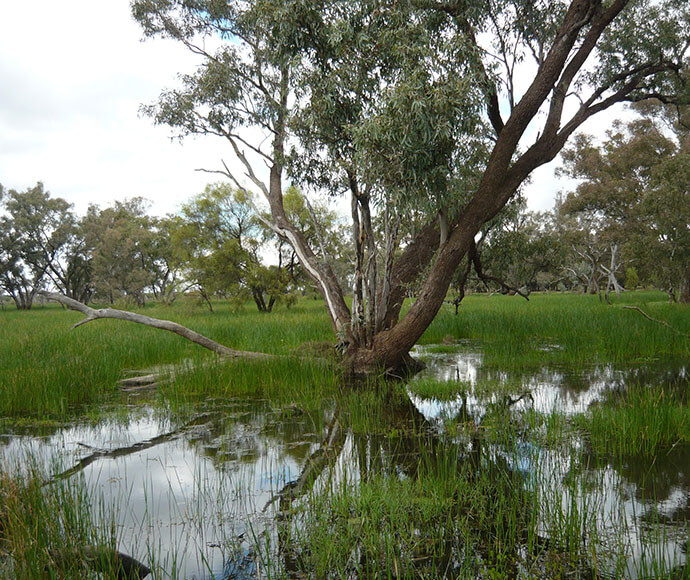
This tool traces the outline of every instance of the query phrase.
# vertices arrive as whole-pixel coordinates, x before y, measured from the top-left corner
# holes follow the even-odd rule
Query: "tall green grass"
[[[99,405],[119,393],[116,383],[125,369],[140,369],[187,360],[213,360],[213,354],[171,333],[122,321],[98,320],[71,331],[71,326],[82,318],[79,314],[51,305],[26,312],[8,310],[0,313],[0,416],[47,418],[64,418],[81,411],[89,405]],[[233,312],[228,305],[218,304],[213,314],[199,305],[183,302],[173,307],[157,306],[144,308],[144,313],[153,317],[174,320],[233,348],[281,354],[294,354],[296,347],[305,342],[314,343],[331,339],[330,323],[321,302],[303,300],[293,309],[264,314],[247,308],[239,313]]]
[[[70,580],[80,580],[94,575],[94,567],[100,570],[104,578],[119,577],[110,556],[114,551],[115,538],[106,522],[96,527],[92,517],[93,506],[84,486],[77,482],[63,482],[45,485],[41,474],[35,469],[31,469],[24,476],[11,475],[0,470],[0,578],[19,580],[53,579]]]
[[[577,365],[606,362],[619,363],[642,363],[654,360],[672,360],[683,362],[690,359],[690,338],[682,335],[690,329],[690,308],[684,305],[670,304],[662,292],[627,292],[612,305],[601,304],[596,296],[578,294],[542,293],[531,293],[529,302],[517,297],[502,296],[470,295],[463,300],[459,314],[455,317],[452,305],[445,305],[420,342],[437,343],[449,338],[476,341],[485,353],[484,364],[510,367],[549,364]],[[639,312],[623,309],[627,305],[638,306],[652,317],[665,321],[677,331],[645,319]]]
[[[287,357],[264,360],[239,360],[227,362],[213,361],[209,364],[190,366],[187,372],[181,372],[176,375],[174,382],[162,385],[159,390],[162,397],[175,406],[192,405],[209,398],[248,398],[269,399],[271,403],[279,405],[292,404],[308,410],[321,409],[323,398],[335,396],[342,388],[341,378],[335,367],[324,362],[285,356]]]
[[[577,425],[583,430],[594,453],[598,455],[632,456],[640,458],[650,458],[679,444],[690,444],[690,407],[687,403],[687,393],[679,393],[677,389],[659,388],[648,386],[636,386],[629,389],[624,393],[613,395],[611,401],[594,407],[586,414],[575,418]]]
[[[421,340],[426,343],[465,339],[479,342],[484,353],[484,364],[514,368],[548,364],[582,365],[597,362],[636,363],[659,359],[682,361],[690,359],[690,340],[661,325],[645,320],[639,313],[621,309],[624,304],[639,305],[653,316],[680,330],[690,328],[690,308],[668,304],[660,292],[626,292],[614,306],[602,305],[595,296],[564,294],[533,294],[529,302],[506,296],[467,296],[457,317],[450,306],[445,306]],[[0,416],[48,418],[63,418],[119,394],[116,383],[124,369],[137,369],[187,360],[212,360],[211,354],[173,334],[121,321],[101,320],[70,331],[70,326],[81,319],[81,315],[52,305],[27,312],[0,311]],[[300,345],[334,343],[329,317],[321,300],[302,299],[292,309],[280,309],[270,314],[260,313],[249,306],[238,312],[222,302],[215,305],[215,313],[191,301],[181,301],[170,307],[152,305],[143,310],[149,316],[173,320],[234,348],[286,355],[305,354]],[[223,380],[216,391],[225,395],[231,391],[229,380]],[[242,387],[242,380],[236,381],[238,393],[250,392],[250,386]],[[193,387],[208,394],[211,390],[210,374],[205,387]]]

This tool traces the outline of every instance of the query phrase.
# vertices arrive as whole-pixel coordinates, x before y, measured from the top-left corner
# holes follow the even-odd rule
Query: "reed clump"
[[[604,403],[593,407],[588,413],[575,418],[576,424],[585,434],[593,452],[598,455],[632,456],[650,458],[677,445],[690,445],[690,407],[687,400],[687,383],[684,389],[643,385],[631,387],[623,393],[615,393]]]
[[[0,470],[0,578],[19,580],[52,579],[81,580],[94,572],[95,566],[105,579],[118,577],[115,567],[94,559],[93,554],[102,552],[115,553],[113,549],[114,539],[108,536],[109,527],[103,522],[96,528],[91,516],[92,507],[82,485],[72,483],[46,484],[36,469],[24,475],[11,475]]]

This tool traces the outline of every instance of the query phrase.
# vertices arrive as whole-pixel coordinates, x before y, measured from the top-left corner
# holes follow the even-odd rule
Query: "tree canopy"
[[[219,2],[199,0],[133,0],[132,12],[147,34],[173,37],[203,58],[199,69],[182,77],[182,88],[165,91],[158,102],[144,109],[159,123],[171,125],[180,135],[199,134],[222,136],[245,171],[241,177],[225,163],[219,169],[239,190],[260,192],[270,207],[269,227],[292,245],[305,270],[322,292],[340,343],[352,368],[397,367],[437,313],[458,265],[473,246],[476,233],[506,205],[534,169],[552,160],[585,120],[617,103],[656,99],[669,104],[688,98],[687,63],[690,33],[690,7],[683,1],[573,0],[567,2],[394,0],[389,1],[353,0]],[[285,210],[283,182],[288,176],[307,187],[350,195],[355,249],[351,309],[329,262],[290,219]],[[400,310],[407,287],[425,274],[413,307],[400,319]],[[401,216],[423,223],[403,242]]]
[[[580,135],[563,154],[567,174],[582,181],[566,198],[561,209],[567,214],[578,216],[583,226],[583,234],[590,238],[596,235],[602,255],[606,248],[621,248],[624,257],[647,279],[667,289],[673,298],[686,302],[690,301],[690,158],[689,130],[681,124],[686,110],[680,108],[681,118],[670,116],[658,107],[644,109],[645,116],[625,124],[617,123],[599,148],[591,136]]]

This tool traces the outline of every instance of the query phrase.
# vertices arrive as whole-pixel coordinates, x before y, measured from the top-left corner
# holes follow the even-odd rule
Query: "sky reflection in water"
[[[157,568],[161,578],[247,578],[256,576],[255,558],[246,552],[254,537],[272,528],[274,508],[269,502],[286,483],[297,479],[310,454],[319,448],[334,410],[328,407],[319,418],[294,410],[274,410],[264,401],[226,401],[207,404],[206,415],[182,426],[146,407],[134,410],[128,421],[107,421],[96,426],[78,425],[42,433],[0,434],[0,461],[6,466],[26,465],[28,458],[56,475],[98,450],[130,449],[120,456],[96,459],[73,477],[83,477],[88,489],[101,500],[94,513],[110,513],[117,520],[118,548]],[[650,465],[623,459],[601,462],[583,452],[577,466],[570,454],[554,449],[541,449],[526,443],[524,455],[507,454],[497,446],[487,452],[503,456],[513,468],[528,473],[549,474],[531,482],[541,493],[561,495],[560,505],[596,512],[601,521],[599,541],[621,541],[621,537],[607,538],[607,534],[619,534],[621,527],[627,529],[628,561],[624,565],[632,578],[643,558],[641,537],[668,562],[685,563],[686,526],[690,512],[690,454],[687,449],[677,449]],[[514,411],[530,408],[542,413],[578,414],[630,380],[630,372],[604,366],[573,372],[563,369],[544,368],[532,373],[519,375],[483,368],[481,352],[432,354],[420,347],[417,354],[424,356],[428,366],[423,376],[466,383],[465,396],[443,402],[410,395],[413,404],[432,423],[465,411],[475,422],[480,422],[490,401],[473,390],[479,382],[514,382],[516,389],[532,393],[514,406]],[[351,436],[347,438],[339,457],[337,471],[354,482],[361,471]],[[587,483],[574,488],[563,483],[575,473]],[[147,448],[132,449],[138,442],[159,441]],[[649,534],[657,534],[658,541],[649,540]],[[548,534],[548,521],[544,520],[544,534]]]

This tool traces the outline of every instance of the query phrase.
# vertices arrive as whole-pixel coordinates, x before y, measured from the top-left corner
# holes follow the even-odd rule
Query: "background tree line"
[[[291,306],[297,293],[310,289],[301,268],[286,244],[265,227],[246,194],[223,184],[212,184],[182,207],[178,214],[159,217],[149,215],[146,199],[136,197],[102,208],[91,204],[83,217],[76,216],[68,202],[50,194],[40,182],[24,191],[2,190],[0,204],[0,294],[13,300],[18,309],[29,310],[39,289],[50,288],[82,302],[125,303],[129,306],[142,306],[150,299],[171,305],[181,293],[195,293],[211,307],[211,297],[226,298],[238,306],[252,299],[260,311],[270,312],[277,300]],[[316,203],[308,210],[300,193],[293,189],[286,194],[290,213],[309,238],[313,238],[318,228],[321,241],[333,256],[347,255],[335,213]]]
[[[212,308],[212,298],[223,298],[238,306],[253,301],[259,310],[269,312],[279,300],[290,306],[298,293],[310,292],[312,283],[305,274],[292,246],[268,227],[248,193],[225,184],[212,184],[182,207],[178,214],[161,217],[149,216],[147,203],[142,197],[116,202],[105,209],[92,204],[83,217],[76,216],[68,202],[47,192],[41,182],[24,191],[0,189],[0,291],[20,309],[30,309],[37,291],[47,286],[84,303],[93,301],[143,306],[150,299],[170,304],[182,293],[194,293]],[[457,272],[453,291],[460,299],[466,291],[498,291],[525,295],[538,290],[579,290],[603,295],[643,285],[667,290],[671,300],[690,303],[690,134],[687,111],[650,104],[636,107],[640,115],[628,123],[617,122],[600,144],[590,135],[580,134],[564,152],[562,173],[579,180],[576,188],[559,196],[552,212],[530,212],[519,196],[486,225]],[[343,286],[353,286],[353,243],[351,232],[325,204],[311,204],[296,187],[290,187],[283,196],[286,212],[310,243],[322,246]],[[401,238],[411,238],[425,217],[406,216],[399,224]],[[385,217],[373,215],[372,228],[385,228]]]

